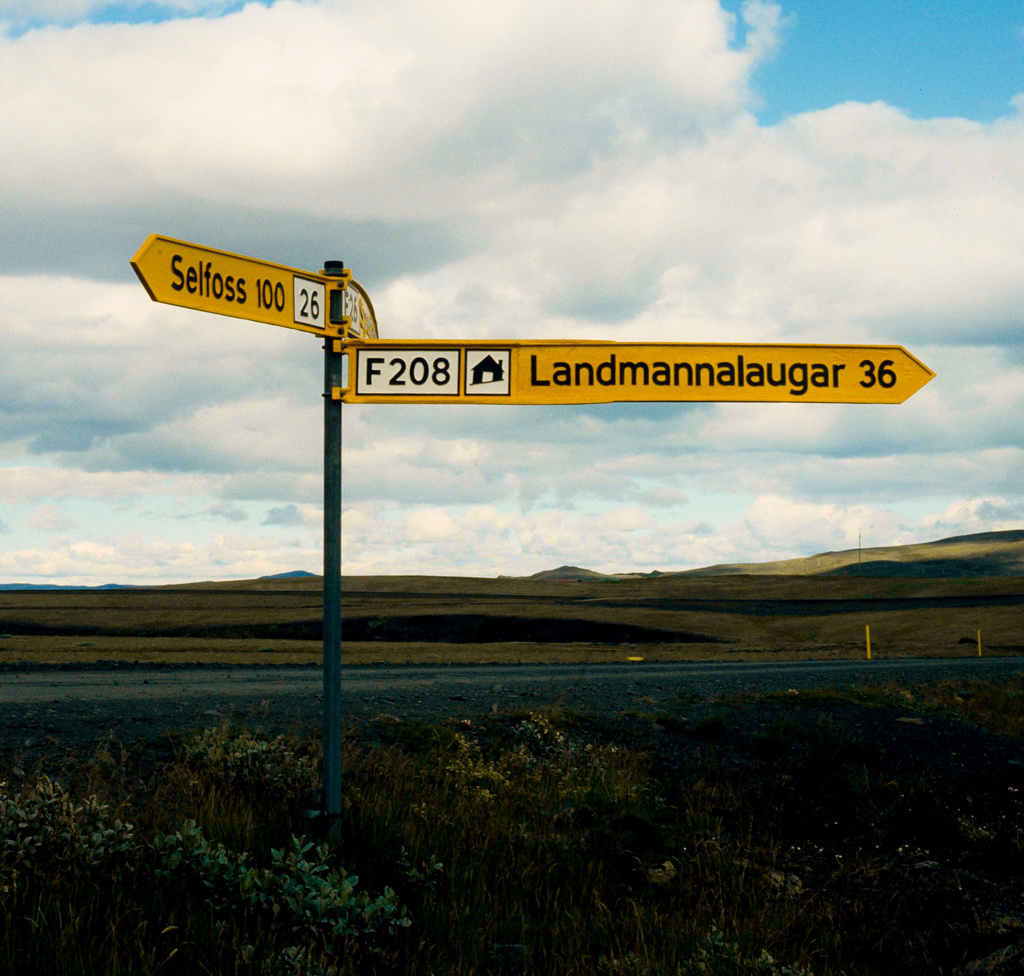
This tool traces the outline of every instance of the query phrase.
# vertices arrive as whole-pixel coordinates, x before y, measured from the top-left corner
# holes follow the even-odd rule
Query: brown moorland
[[[743,575],[701,576],[666,574],[652,577],[573,580],[393,576],[348,578],[343,582],[344,652],[346,662],[501,662],[611,660],[640,655],[649,660],[716,660],[853,658],[864,655],[865,626],[870,626],[874,656],[957,656],[977,653],[976,636],[980,629],[984,654],[1017,654],[1024,651],[1024,578],[1008,576],[947,579],[882,576]],[[130,660],[304,663],[318,659],[322,609],[319,577],[98,590],[11,590],[0,592],[0,662]]]

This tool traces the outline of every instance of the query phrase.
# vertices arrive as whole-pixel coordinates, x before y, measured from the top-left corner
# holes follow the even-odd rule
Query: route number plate
[[[358,350],[356,369],[356,394],[386,394],[392,396],[454,396],[459,394],[461,350],[406,349],[362,349]]]
[[[325,287],[323,283],[303,278],[299,276],[293,276],[293,313],[296,324],[314,327],[321,329],[325,328],[326,317]]]

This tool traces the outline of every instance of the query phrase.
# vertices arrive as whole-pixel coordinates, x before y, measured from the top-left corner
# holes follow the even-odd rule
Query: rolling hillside
[[[535,574],[532,579],[594,579],[603,576],[610,579],[639,578],[643,576],[686,576],[765,575],[948,578],[1024,576],[1024,530],[1010,530],[953,537],[922,544],[832,551],[794,559],[760,563],[721,564],[687,571],[644,574],[599,574],[592,571],[568,566]]]

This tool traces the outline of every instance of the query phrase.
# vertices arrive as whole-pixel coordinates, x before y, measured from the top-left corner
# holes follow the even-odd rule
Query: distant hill
[[[99,590],[153,588],[140,585],[111,583],[93,586],[65,584],[0,583],[0,591],[53,590],[69,591],[74,590]],[[313,578],[317,575],[306,571],[297,570],[257,578],[263,580]],[[183,584],[186,585],[213,585],[210,580],[200,584]]]
[[[117,584],[111,583],[94,586],[49,584],[10,583],[8,584],[0,584],[0,591],[50,590],[101,590],[138,588],[130,584]]]
[[[565,565],[552,570],[543,571],[533,574],[526,578],[544,580],[567,580],[574,581],[604,578],[608,575],[578,567]]]
[[[577,567],[566,566],[534,574],[528,578],[558,580],[634,579],[661,576],[789,575],[950,578],[1024,576],[1024,530],[1009,530],[952,537],[922,544],[831,551],[793,559],[759,563],[720,564],[686,571],[605,574]]]
[[[620,573],[606,574],[595,571],[573,566],[563,566],[556,569],[538,572],[528,577],[504,577],[500,576],[497,578],[523,578],[543,580],[567,580],[571,581],[600,580],[639,579],[667,575],[659,571],[655,571],[648,573]]]

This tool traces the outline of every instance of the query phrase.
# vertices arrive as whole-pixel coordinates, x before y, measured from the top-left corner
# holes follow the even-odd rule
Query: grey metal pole
[[[342,432],[342,403],[332,397],[332,390],[342,386],[342,354],[334,348],[339,341],[328,337],[325,341],[324,389],[324,492],[323,539],[324,561],[323,584],[323,808],[325,833],[341,814],[341,755],[342,733],[341,687],[341,527],[342,483],[341,460]],[[340,262],[325,262],[325,269],[340,268]]]

